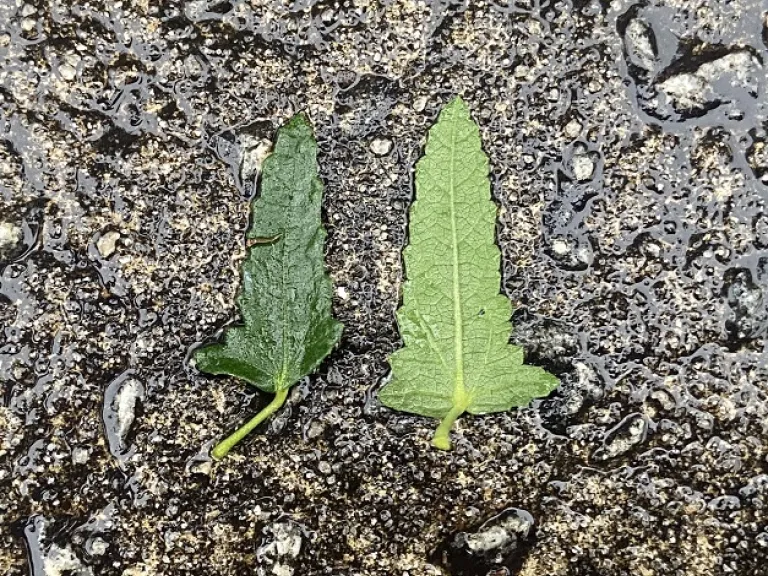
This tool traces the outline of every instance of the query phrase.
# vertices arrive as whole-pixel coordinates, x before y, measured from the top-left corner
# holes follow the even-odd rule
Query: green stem
[[[459,416],[464,412],[465,406],[458,404],[451,409],[441,421],[433,436],[432,445],[437,448],[443,450],[450,450],[451,448],[450,433],[454,423]]]
[[[261,423],[277,411],[284,403],[287,397],[289,389],[285,388],[277,391],[273,400],[255,416],[232,434],[215,446],[211,453],[212,457],[216,460],[220,460],[224,458],[232,448]]]

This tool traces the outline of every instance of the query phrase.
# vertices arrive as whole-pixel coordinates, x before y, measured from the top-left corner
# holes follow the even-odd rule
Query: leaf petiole
[[[215,446],[211,453],[212,457],[216,460],[220,460],[224,458],[232,448],[236,445],[257,426],[277,411],[284,403],[288,395],[289,389],[285,388],[277,391],[272,401],[255,416],[232,434]]]
[[[456,404],[451,409],[441,421],[433,436],[432,445],[437,448],[443,450],[450,450],[451,446],[450,433],[454,423],[459,416],[465,411],[466,406],[462,404]]]

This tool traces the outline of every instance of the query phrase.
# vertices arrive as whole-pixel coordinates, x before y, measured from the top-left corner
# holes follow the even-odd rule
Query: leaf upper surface
[[[465,411],[475,414],[501,411],[526,404],[533,398],[546,395],[558,385],[558,380],[542,368],[523,365],[523,349],[509,344],[511,305],[509,299],[500,293],[500,251],[495,242],[496,204],[491,200],[488,158],[482,150],[479,131],[463,101],[457,98],[445,107],[429,133],[425,154],[416,165],[416,198],[410,210],[409,244],[403,251],[406,279],[403,288],[403,303],[396,316],[405,346],[390,356],[392,378],[380,393],[381,402],[392,408],[435,418],[454,418]]]
[[[248,232],[250,246],[242,268],[242,284],[237,302],[244,324],[226,329],[223,342],[203,347],[197,351],[195,357],[198,368],[210,373],[236,376],[269,393],[286,389],[316,368],[341,337],[342,325],[331,316],[332,285],[324,266],[324,244],[326,233],[321,221],[322,184],[318,178],[316,161],[317,147],[310,125],[303,115],[297,115],[279,131],[274,151],[264,162],[260,197],[252,203],[253,222]]]

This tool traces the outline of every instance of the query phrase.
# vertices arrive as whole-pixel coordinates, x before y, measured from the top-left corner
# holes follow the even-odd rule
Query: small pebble
[[[420,96],[413,100],[412,106],[415,111],[419,112],[423,112],[426,108],[428,100],[427,96]]]
[[[567,123],[564,129],[565,135],[570,139],[574,139],[578,137],[582,130],[582,125],[577,119],[573,119]]]
[[[570,252],[570,248],[568,244],[565,240],[557,239],[552,242],[552,249],[554,253],[561,256],[566,254]]]
[[[574,156],[572,160],[572,168],[575,178],[580,181],[585,181],[590,179],[593,175],[595,166],[593,161],[587,154],[580,154]]]
[[[98,251],[103,258],[108,258],[116,251],[116,243],[120,236],[119,232],[113,231],[109,231],[104,234],[97,240],[96,245]]]
[[[23,238],[23,234],[20,227],[10,222],[0,222],[0,257],[6,254],[14,251]]]
[[[100,556],[105,554],[108,548],[108,543],[102,539],[96,536],[90,544],[88,551],[91,554],[95,556]]]
[[[384,156],[390,153],[394,144],[391,140],[387,139],[376,138],[371,142],[370,147],[371,151],[378,156]]]
[[[72,451],[72,459],[73,463],[78,464],[85,464],[88,460],[90,453],[88,449],[81,447],[75,447]]]
[[[261,171],[264,160],[271,154],[273,147],[272,141],[265,139],[257,139],[245,134],[241,136],[242,153],[241,168],[242,178],[246,180],[252,180],[256,178]]]
[[[59,68],[59,72],[62,78],[68,81],[74,80],[76,76],[76,69],[71,65],[67,63],[63,63]]]

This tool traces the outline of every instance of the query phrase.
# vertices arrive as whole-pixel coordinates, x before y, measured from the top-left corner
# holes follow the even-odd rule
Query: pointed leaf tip
[[[457,95],[447,103],[443,110],[449,110],[464,111],[469,112],[469,108],[466,103],[461,96]]]
[[[304,111],[297,113],[293,116],[291,118],[285,126],[301,126],[312,127],[308,116]]]
[[[316,142],[314,136],[314,130],[310,121],[306,114],[302,112],[290,118],[278,131],[277,140],[279,146],[280,139],[295,141],[304,145],[316,146]]]

